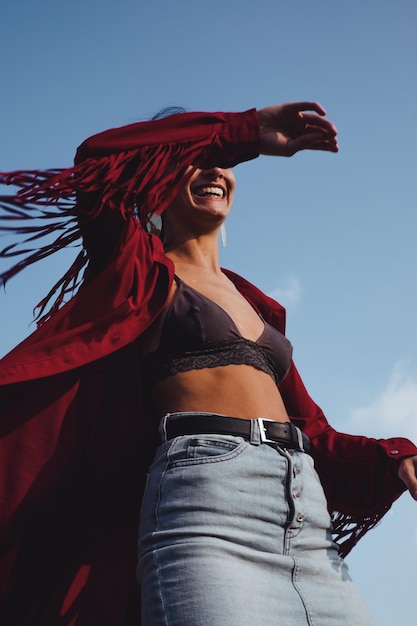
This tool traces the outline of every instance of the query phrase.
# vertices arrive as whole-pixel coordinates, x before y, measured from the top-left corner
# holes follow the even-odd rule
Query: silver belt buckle
[[[261,442],[266,443],[276,443],[278,441],[267,438],[266,433],[266,427],[264,426],[264,422],[274,422],[274,420],[263,418],[257,418],[258,426],[259,426],[260,436]],[[303,438],[301,430],[294,426],[292,426],[296,431],[297,438],[299,447],[300,450],[305,451]]]
[[[264,426],[264,422],[274,422],[274,420],[258,417],[260,418],[256,418],[258,423],[260,435],[261,442],[266,443],[277,443],[276,441],[271,439],[267,438],[266,433],[266,427]]]

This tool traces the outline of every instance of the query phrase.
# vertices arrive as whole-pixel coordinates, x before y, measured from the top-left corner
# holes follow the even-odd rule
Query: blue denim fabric
[[[230,435],[190,435],[178,437],[161,445],[150,469],[144,496],[140,524],[138,578],[142,586],[143,613],[141,626],[369,626],[373,623],[332,540],[325,497],[311,457],[306,453],[282,449],[278,445],[260,444],[256,420],[253,420],[252,442]]]

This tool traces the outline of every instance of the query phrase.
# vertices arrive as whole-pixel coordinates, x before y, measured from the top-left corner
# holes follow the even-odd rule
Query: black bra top
[[[271,375],[277,383],[283,379],[290,368],[292,356],[292,345],[285,336],[265,321],[263,332],[255,342],[243,337],[229,314],[215,302],[189,286],[176,276],[177,289],[171,302],[164,320],[158,349],[144,357],[144,370],[145,382],[151,386],[161,380],[176,373],[199,369],[238,364],[251,365]]]

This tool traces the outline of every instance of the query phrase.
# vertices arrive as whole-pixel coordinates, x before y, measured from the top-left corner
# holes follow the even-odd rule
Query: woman
[[[142,625],[177,624],[367,624],[371,622],[331,538],[331,524],[322,490],[311,461],[314,456],[343,555],[378,521],[407,486],[416,495],[417,448],[405,439],[375,440],[335,433],[305,390],[291,359],[292,347],[284,335],[284,310],[242,278],[220,269],[217,254],[218,233],[230,209],[235,183],[230,167],[261,154],[289,156],[302,149],[337,151],[336,132],[319,104],[305,102],[233,114],[183,114],[109,131],[88,139],[79,148],[74,169],[41,173],[16,173],[3,179],[23,187],[19,196],[3,201],[3,208],[20,216],[48,203],[47,218],[55,216],[51,203],[70,220],[63,235],[13,268],[5,280],[29,263],[78,238],[71,201],[77,193],[76,211],[86,250],[63,279],[55,308],[43,317],[41,327],[3,360],[4,458],[8,460],[3,493],[8,500],[4,539],[4,605],[16,624],[138,624],[132,584],[134,562],[132,546],[138,519],[139,471],[146,469],[158,445],[156,427],[160,421],[162,442],[150,468],[141,511],[138,572],[143,594]],[[60,305],[86,260],[88,264],[80,292],[59,311]],[[144,231],[153,213],[163,213],[163,240]],[[46,575],[32,568],[42,558]],[[28,228],[50,233],[49,224]]]

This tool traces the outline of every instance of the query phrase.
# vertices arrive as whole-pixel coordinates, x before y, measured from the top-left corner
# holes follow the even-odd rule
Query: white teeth
[[[196,191],[196,195],[203,196],[214,196],[219,198],[223,198],[225,194],[224,190],[223,189],[219,187],[214,187],[209,186],[200,188]]]

